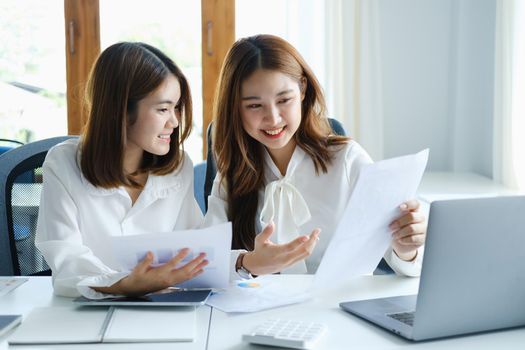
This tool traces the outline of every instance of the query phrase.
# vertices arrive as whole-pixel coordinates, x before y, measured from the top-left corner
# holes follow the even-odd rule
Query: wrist
[[[418,254],[418,250],[416,248],[416,250],[405,253],[399,253],[394,249],[393,251],[398,258],[406,262],[413,262],[416,258]]]
[[[253,252],[247,252],[239,254],[236,265],[236,270],[238,273],[241,271],[244,273],[239,273],[244,277],[251,278],[256,276],[254,273],[253,256]]]

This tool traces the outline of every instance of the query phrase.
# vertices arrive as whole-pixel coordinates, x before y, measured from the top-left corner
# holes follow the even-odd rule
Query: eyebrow
[[[173,104],[175,103],[171,100],[159,100],[161,101],[157,101],[153,104],[157,105],[162,104]]]
[[[247,97],[242,97],[243,102],[244,101],[249,100],[259,100],[262,98],[258,96],[245,96]],[[287,89],[289,90],[285,90],[280,92],[275,96],[281,96],[291,92],[293,92],[293,90],[291,89]]]

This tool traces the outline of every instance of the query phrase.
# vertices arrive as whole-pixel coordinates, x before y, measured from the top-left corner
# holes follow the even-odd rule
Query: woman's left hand
[[[392,231],[392,248],[399,258],[406,261],[412,261],[417,255],[417,249],[425,243],[427,226],[427,220],[424,214],[419,211],[420,205],[416,199],[402,203],[399,207],[402,213],[400,217],[393,221],[389,226]]]

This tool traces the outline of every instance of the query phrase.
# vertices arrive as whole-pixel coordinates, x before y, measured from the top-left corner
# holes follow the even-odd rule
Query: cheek
[[[252,112],[243,112],[241,116],[242,121],[242,125],[245,131],[248,131],[253,130],[258,128],[259,120],[256,113]]]

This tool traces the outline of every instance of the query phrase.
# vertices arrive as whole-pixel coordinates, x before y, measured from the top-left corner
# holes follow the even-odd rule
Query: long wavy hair
[[[187,80],[177,65],[161,51],[147,44],[132,42],[122,42],[113,45],[104,50],[94,64],[86,88],[85,103],[88,113],[88,121],[83,131],[80,166],[84,177],[96,187],[109,188],[124,186],[139,188],[144,187],[133,179],[134,175],[150,172],[157,175],[169,174],[180,166],[184,158],[183,141],[189,136],[192,126],[192,102],[190,89]],[[165,80],[172,73],[180,84],[181,96],[178,104],[181,112],[179,126],[175,129],[171,139],[169,153],[161,156],[144,151],[143,158],[137,172],[133,174],[124,174],[123,164],[128,127],[136,123],[138,102],[156,90]]]
[[[218,170],[222,176],[221,186],[225,186],[228,197],[228,217],[233,223],[233,233],[232,248],[253,250],[254,246],[256,214],[258,205],[258,191],[264,186],[263,145],[248,135],[243,128],[241,116],[241,87],[243,82],[259,69],[277,71],[287,75],[298,83],[305,82],[301,121],[299,127],[294,136],[296,142],[312,159],[317,174],[327,172],[335,151],[332,145],[341,145],[347,142],[348,138],[335,135],[326,116],[326,105],[321,86],[310,68],[295,48],[283,39],[270,35],[258,35],[238,40],[228,52],[222,67],[215,96],[213,114],[215,118],[213,132],[213,150],[217,163]]]

